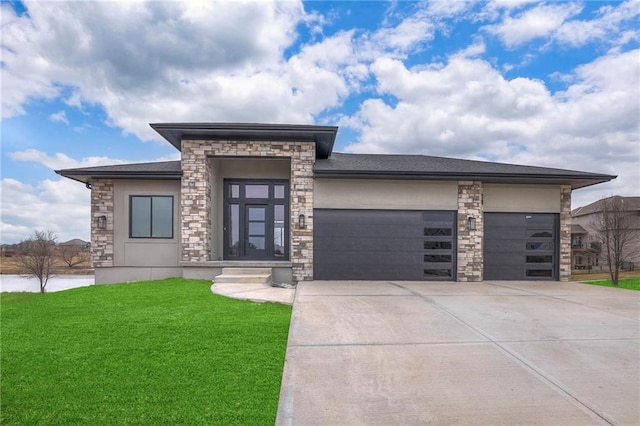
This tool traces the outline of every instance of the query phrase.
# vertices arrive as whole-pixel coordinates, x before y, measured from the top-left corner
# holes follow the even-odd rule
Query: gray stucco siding
[[[180,182],[176,180],[114,180],[114,267],[155,267],[166,268],[179,267],[180,249]],[[130,238],[129,234],[130,220],[130,196],[173,196],[173,238]]]
[[[442,181],[438,182],[430,181],[405,180],[363,179],[323,179],[315,178],[314,183],[314,208],[331,209],[364,209],[407,210],[457,210],[457,181]]]

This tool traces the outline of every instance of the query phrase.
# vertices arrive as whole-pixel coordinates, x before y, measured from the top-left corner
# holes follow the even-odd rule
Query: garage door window
[[[454,225],[455,215],[451,212],[423,212],[422,215],[426,226],[424,229],[424,254],[423,259],[424,263],[423,274],[423,279],[431,280],[436,279],[452,279],[454,272]]]

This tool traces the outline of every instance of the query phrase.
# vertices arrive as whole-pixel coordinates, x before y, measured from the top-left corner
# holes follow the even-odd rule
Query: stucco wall
[[[458,210],[458,183],[454,181],[433,182],[404,180],[324,179],[315,179],[314,188],[314,208],[368,209],[407,210]]]
[[[224,204],[223,183],[224,179],[280,179],[289,180],[291,173],[291,162],[289,158],[254,158],[250,159],[232,158],[213,158],[209,160],[211,163],[214,182],[212,190],[212,199],[214,203],[212,211],[212,230],[213,240],[211,243],[211,260],[222,260],[224,242],[223,237],[223,208]]]
[[[484,212],[551,213],[561,213],[561,187],[558,185],[537,185],[515,184],[496,184],[486,183],[484,186]]]
[[[153,267],[170,268],[179,266],[180,254],[180,181],[176,180],[114,180],[114,258],[113,267]],[[129,238],[129,200],[131,195],[162,195],[174,197],[173,206],[174,211],[173,224],[173,239],[143,238]]]

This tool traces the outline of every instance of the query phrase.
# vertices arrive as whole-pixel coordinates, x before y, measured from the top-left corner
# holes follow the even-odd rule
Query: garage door
[[[396,211],[380,210],[349,210],[315,209],[314,214],[314,278],[320,280],[455,280],[455,212]]]
[[[491,213],[485,213],[484,280],[556,280],[558,267],[558,215],[554,214]]]

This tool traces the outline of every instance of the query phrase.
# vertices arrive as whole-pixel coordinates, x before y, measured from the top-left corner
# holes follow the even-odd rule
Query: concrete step
[[[272,274],[272,268],[245,267],[223,267],[222,270],[222,275],[251,275]]]
[[[271,285],[272,281],[272,268],[255,268],[233,267],[226,267],[222,269],[222,274],[215,277],[214,280],[214,284],[260,284]]]
[[[250,275],[246,274],[240,275],[231,275],[223,274],[215,277],[214,279],[214,283],[219,284],[225,283],[226,284],[234,283],[237,284],[271,284],[272,280],[271,274]]]

